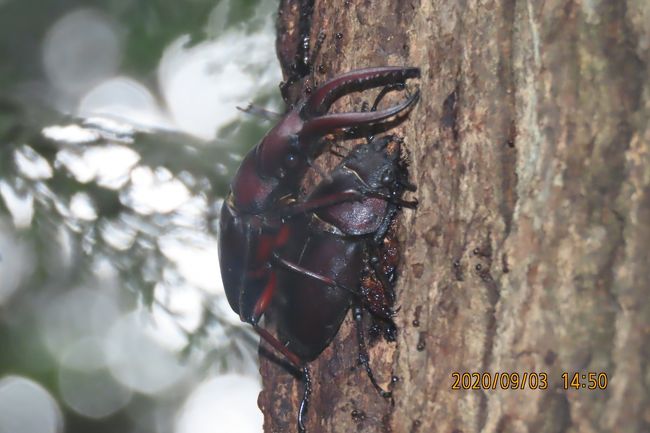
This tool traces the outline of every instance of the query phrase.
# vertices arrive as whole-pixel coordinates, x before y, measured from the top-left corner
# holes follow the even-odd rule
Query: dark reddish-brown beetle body
[[[294,231],[297,236],[301,236],[301,243],[291,243],[287,251],[282,253],[282,258],[301,267],[316,275],[332,280],[336,285],[300,273],[287,270],[278,270],[279,278],[278,285],[281,289],[274,298],[272,305],[280,341],[303,362],[309,362],[317,358],[333,339],[349,309],[352,298],[352,291],[357,289],[363,264],[363,243],[356,241],[350,241],[339,235],[335,235],[303,223],[298,223]]]
[[[228,301],[241,320],[252,324],[259,334],[294,365],[302,369],[306,387],[299,417],[299,431],[304,432],[303,418],[311,388],[309,373],[304,364],[318,356],[335,335],[351,304],[355,304],[355,318],[361,315],[358,287],[370,239],[375,243],[382,239],[400,205],[401,185],[394,172],[400,167],[400,153],[386,152],[389,139],[374,140],[355,148],[313,192],[303,199],[299,198],[300,184],[312,163],[326,148],[325,135],[340,129],[373,125],[405,112],[416,103],[419,97],[418,91],[399,104],[384,110],[326,114],[333,102],[344,94],[376,87],[404,86],[405,80],[419,76],[419,68],[380,67],[353,71],[330,80],[313,91],[307,99],[298,103],[244,158],[231,184],[231,190],[221,209],[219,252],[222,277]],[[257,324],[262,315],[273,302],[280,318],[279,331],[283,338],[282,342]],[[364,364],[373,383],[385,396],[389,396],[375,382],[365,357]]]
[[[287,241],[281,232],[281,219],[323,204],[306,202],[294,207],[287,205],[297,195],[301,181],[313,160],[325,150],[326,144],[322,139],[324,135],[343,128],[374,124],[395,116],[410,108],[420,96],[417,92],[400,104],[381,111],[326,114],[332,103],[346,93],[398,83],[404,83],[407,79],[419,76],[419,69],[410,67],[380,67],[353,71],[332,79],[313,91],[307,99],[298,103],[284,117],[244,158],[231,184],[231,191],[222,206],[220,224],[219,243],[221,272],[225,290],[230,305],[243,321],[256,324],[272,296],[275,284],[273,272],[269,269],[271,252]]]
[[[358,201],[337,203],[318,210],[293,222],[291,232],[295,239],[277,252],[287,269],[279,272],[278,286],[282,288],[276,295],[277,327],[281,342],[304,361],[312,361],[325,349],[336,334],[346,313],[355,301],[372,313],[389,319],[392,312],[379,308],[376,299],[368,297],[358,289],[367,260],[376,253],[391,223],[401,206],[415,206],[414,202],[402,201],[401,196],[405,188],[409,188],[406,165],[401,156],[400,142],[389,135],[358,146],[333,170],[331,177],[321,182],[306,199],[311,200],[350,190],[359,191],[364,197]]]

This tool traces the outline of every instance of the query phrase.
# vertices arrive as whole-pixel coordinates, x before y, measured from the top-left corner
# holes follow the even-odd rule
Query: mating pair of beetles
[[[297,103],[244,158],[231,184],[231,190],[223,205],[220,218],[219,249],[221,271],[228,302],[243,321],[251,324],[260,336],[302,373],[305,389],[298,416],[298,430],[303,432],[311,388],[311,380],[307,363],[317,358],[333,339],[350,307],[359,326],[360,350],[365,350],[361,322],[363,309],[390,321],[392,304],[377,302],[386,293],[372,294],[359,289],[364,266],[377,261],[368,259],[379,249],[393,220],[402,206],[414,207],[417,203],[402,200],[403,191],[416,189],[408,181],[400,140],[393,136],[370,138],[350,151],[331,172],[305,196],[300,196],[301,184],[313,161],[330,147],[324,136],[340,131],[370,127],[406,113],[420,99],[418,90],[401,103],[383,110],[376,109],[380,99],[389,89],[404,88],[406,80],[419,77],[421,71],[414,67],[378,67],[351,71],[326,82]],[[346,93],[384,87],[371,110],[328,114],[331,105]],[[260,318],[272,308],[277,322],[277,337],[260,326]],[[385,398],[392,396],[375,382],[369,367],[367,354],[360,354],[359,359],[364,365],[373,384]],[[374,273],[382,280],[379,268]]]

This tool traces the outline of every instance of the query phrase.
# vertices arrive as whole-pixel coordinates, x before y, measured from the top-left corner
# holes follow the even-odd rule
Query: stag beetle
[[[262,337],[277,346],[276,342],[256,325],[271,300],[276,287],[276,278],[271,268],[271,253],[289,240],[288,227],[282,224],[283,218],[302,213],[342,200],[360,199],[359,191],[344,191],[336,197],[327,197],[299,202],[294,201],[304,175],[313,162],[326,148],[323,136],[340,129],[375,124],[399,114],[410,108],[419,99],[419,91],[399,104],[381,111],[340,113],[326,114],[334,101],[348,93],[399,83],[419,76],[419,69],[412,67],[378,67],[352,71],[328,81],[313,91],[310,96],[296,104],[283,118],[244,158],[231,184],[231,189],[221,209],[219,237],[220,266],[226,295],[231,308],[240,315],[241,320],[252,324]]]
[[[298,418],[299,431],[304,431],[304,420],[311,390],[309,371],[304,365],[317,358],[333,339],[349,309],[353,308],[359,344],[359,363],[363,365],[373,385],[383,397],[390,398],[391,393],[382,389],[375,379],[370,367],[362,327],[364,309],[391,322],[392,311],[384,301],[391,296],[375,292],[370,295],[358,289],[365,265],[376,255],[393,220],[401,206],[414,207],[417,203],[400,199],[404,189],[415,190],[407,180],[406,162],[402,159],[400,141],[391,136],[372,140],[353,149],[332,172],[330,177],[322,181],[307,197],[307,201],[336,196],[346,191],[357,190],[364,198],[353,202],[345,201],[315,210],[291,221],[291,242],[273,252],[274,259],[282,269],[277,270],[279,288],[271,305],[276,320],[278,337],[283,353],[290,352],[288,358],[302,370],[306,386]],[[388,291],[391,287],[384,287],[381,291]]]
[[[385,110],[327,114],[330,107],[337,99],[348,93],[384,86],[404,85],[405,80],[419,76],[419,69],[411,67],[380,67],[352,71],[330,80],[313,91],[306,99],[299,101],[269,133],[244,158],[231,184],[231,189],[221,209],[219,237],[219,252],[222,277],[227,298],[232,309],[239,314],[242,321],[251,323],[260,336],[297,366],[305,364],[301,358],[289,350],[272,335],[257,324],[273,299],[277,284],[276,268],[281,262],[273,254],[301,233],[284,223],[287,218],[306,214],[317,209],[326,209],[336,203],[362,201],[370,192],[363,188],[336,191],[334,195],[319,195],[296,201],[302,179],[315,158],[325,151],[327,144],[322,138],[329,133],[345,128],[361,127],[378,123],[405,112],[417,102],[419,95],[417,91],[403,102]],[[305,366],[303,372],[308,383],[308,372]]]

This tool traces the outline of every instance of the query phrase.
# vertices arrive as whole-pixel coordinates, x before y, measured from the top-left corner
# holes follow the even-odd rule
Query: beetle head
[[[401,148],[401,140],[394,136],[388,135],[383,137],[375,138],[366,144],[355,147],[346,158],[344,164],[347,168],[355,172],[358,177],[372,190],[377,191],[393,191],[402,180],[406,173],[405,163],[402,157]]]
[[[333,103],[342,96],[352,92],[404,82],[410,78],[420,77],[420,69],[413,67],[378,67],[352,71],[334,78],[315,89],[308,98],[298,102],[293,110],[289,111],[283,118],[265,137],[256,149],[257,171],[262,177],[273,178],[286,185],[298,183],[313,160],[323,152],[326,146],[322,137],[328,134],[345,128],[372,125],[403,113],[411,108],[420,99],[418,90],[399,104],[380,111],[359,112],[327,113]]]

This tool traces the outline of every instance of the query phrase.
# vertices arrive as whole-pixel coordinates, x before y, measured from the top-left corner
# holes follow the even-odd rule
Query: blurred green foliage
[[[52,125],[81,125],[84,120],[71,117],[42,102],[47,99],[25,97],[24,87],[37,83],[30,92],[43,91],[42,42],[51,24],[75,8],[95,8],[108,16],[119,27],[123,50],[120,72],[137,78],[153,92],[157,92],[156,69],[166,46],[183,34],[190,34],[193,44],[216,37],[225,30],[236,27],[250,33],[259,30],[263,23],[276,10],[276,2],[267,0],[0,0],[0,182],[6,182],[16,193],[35,197],[33,218],[30,227],[12,233],[34,252],[31,273],[20,283],[23,288],[9,306],[15,311],[34,312],[31,298],[35,292],[69,290],[93,277],[92,264],[99,258],[106,258],[118,269],[124,288],[131,289],[134,303],[152,304],[154,283],[163,280],[162,269],[175,267],[163,255],[156,244],[157,237],[175,228],[177,215],[173,212],[166,214],[142,215],[125,205],[122,195],[129,184],[120,189],[105,188],[92,181],[84,183],[54,162],[63,145],[43,137],[42,128]],[[154,168],[163,167],[176,177],[187,180],[185,185],[193,196],[204,197],[211,207],[204,221],[204,230],[215,236],[216,211],[214,206],[227,192],[229,179],[239,163],[239,157],[259,140],[268,128],[268,123],[252,117],[245,117],[222,128],[213,142],[206,143],[185,134],[165,131],[137,132],[128,147],[141,155],[138,165]],[[38,381],[56,394],[57,365],[40,341],[37,317],[25,315],[11,324],[4,323],[5,305],[0,304],[0,374],[23,374]],[[101,432],[134,431],[129,412],[149,408],[156,403],[154,398],[138,395],[128,408],[102,421],[89,420],[66,409],[66,432]],[[23,176],[15,162],[15,151],[26,144],[55,169],[51,178],[34,180]],[[126,251],[114,250],[100,235],[106,224],[122,224],[128,220],[137,231],[133,246]],[[248,336],[247,331],[222,321],[214,311],[205,311],[202,322],[195,334],[189,335],[186,353],[210,334],[205,330],[212,326],[221,326],[227,336]],[[94,221],[83,221],[69,217],[64,210],[74,195],[83,192],[91,199],[98,216]],[[228,365],[233,355],[239,356],[240,346],[229,346],[230,356],[223,348],[207,353],[206,362]],[[70,235],[74,266],[61,265],[60,230]],[[257,95],[251,95],[251,102],[262,105],[280,100],[276,87]],[[9,210],[0,196],[0,222],[10,221]],[[106,142],[100,140],[87,146],[104,146]]]
[[[4,0],[0,5],[0,78],[0,90],[19,81],[37,79],[41,73],[40,57],[41,43],[50,25],[58,18],[75,8],[95,8],[103,11],[115,21],[124,31],[124,72],[144,76],[150,74],[157,64],[164,47],[181,34],[190,34],[194,43],[233,27],[242,27],[250,31],[258,30],[261,20],[273,12],[275,7],[272,2],[256,0],[71,0],[46,1],[40,0]],[[260,6],[269,14],[259,14]],[[216,16],[209,20],[211,13]]]

